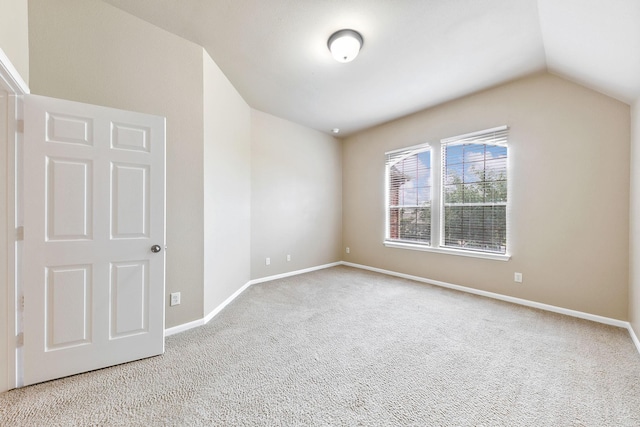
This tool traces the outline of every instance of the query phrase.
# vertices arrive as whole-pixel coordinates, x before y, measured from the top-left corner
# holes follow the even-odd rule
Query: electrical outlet
[[[179,292],[175,292],[170,294],[170,306],[175,306],[180,304],[181,302],[181,293]]]
[[[287,262],[291,261],[291,255],[289,254],[287,254],[286,258]]]
[[[269,266],[271,262],[270,259],[271,258],[266,258],[265,261],[265,265]]]
[[[346,253],[349,254],[350,252],[350,248],[348,247],[346,247]]]
[[[523,277],[522,273],[516,272],[514,274],[514,282],[521,283],[523,282]]]

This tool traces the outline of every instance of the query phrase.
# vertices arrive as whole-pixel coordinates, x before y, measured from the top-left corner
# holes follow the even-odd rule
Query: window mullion
[[[442,175],[443,171],[442,164],[442,156],[441,145],[438,141],[437,143],[432,143],[431,174],[432,191],[431,192],[431,241],[433,247],[439,247],[442,243],[441,239],[442,231],[441,211],[443,210],[442,188]]]

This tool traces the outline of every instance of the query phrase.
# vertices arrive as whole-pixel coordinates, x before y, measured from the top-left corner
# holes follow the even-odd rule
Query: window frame
[[[433,205],[435,188],[434,183],[433,163],[434,147],[428,143],[424,143],[396,150],[385,152],[385,241],[413,245],[430,246],[433,241],[433,226],[434,212]],[[407,153],[406,157],[419,154],[428,151],[430,156],[429,175],[429,179],[431,182],[431,187],[430,191],[431,197],[429,204],[431,226],[429,232],[430,241],[429,245],[410,240],[394,239],[390,239],[391,229],[390,212],[392,208],[390,198],[390,189],[391,185],[389,157],[399,153]],[[415,209],[420,208],[416,205]]]
[[[507,177],[506,228],[506,250],[504,254],[473,249],[459,249],[444,246],[444,222],[443,176],[444,170],[442,153],[445,146],[452,141],[459,140],[493,132],[508,130],[507,125],[492,128],[448,138],[435,142],[428,142],[385,152],[385,232],[383,243],[385,247],[413,250],[501,261],[507,261],[511,259],[510,250],[511,240],[510,236],[511,164],[511,154],[510,145],[507,141]],[[430,204],[431,216],[430,244],[390,238],[390,179],[388,159],[390,155],[405,152],[413,151],[417,153],[429,149],[431,162],[430,168],[431,190],[431,200]]]

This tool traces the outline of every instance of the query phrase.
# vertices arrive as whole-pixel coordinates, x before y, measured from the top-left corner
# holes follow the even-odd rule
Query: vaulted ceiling
[[[628,103],[640,99],[640,0],[154,0],[103,0],[142,19],[203,46],[251,107],[326,132],[339,127],[341,136],[523,76],[547,70]],[[327,50],[327,40],[332,33],[343,28],[351,28],[363,34],[364,45],[360,55],[351,63],[337,63]]]

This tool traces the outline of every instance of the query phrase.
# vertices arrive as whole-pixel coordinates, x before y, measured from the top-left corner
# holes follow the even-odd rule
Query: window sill
[[[387,247],[403,249],[423,251],[460,256],[502,261],[509,261],[511,257],[510,255],[497,254],[453,249],[427,246],[418,244],[413,244],[401,242],[385,241],[382,243]]]

